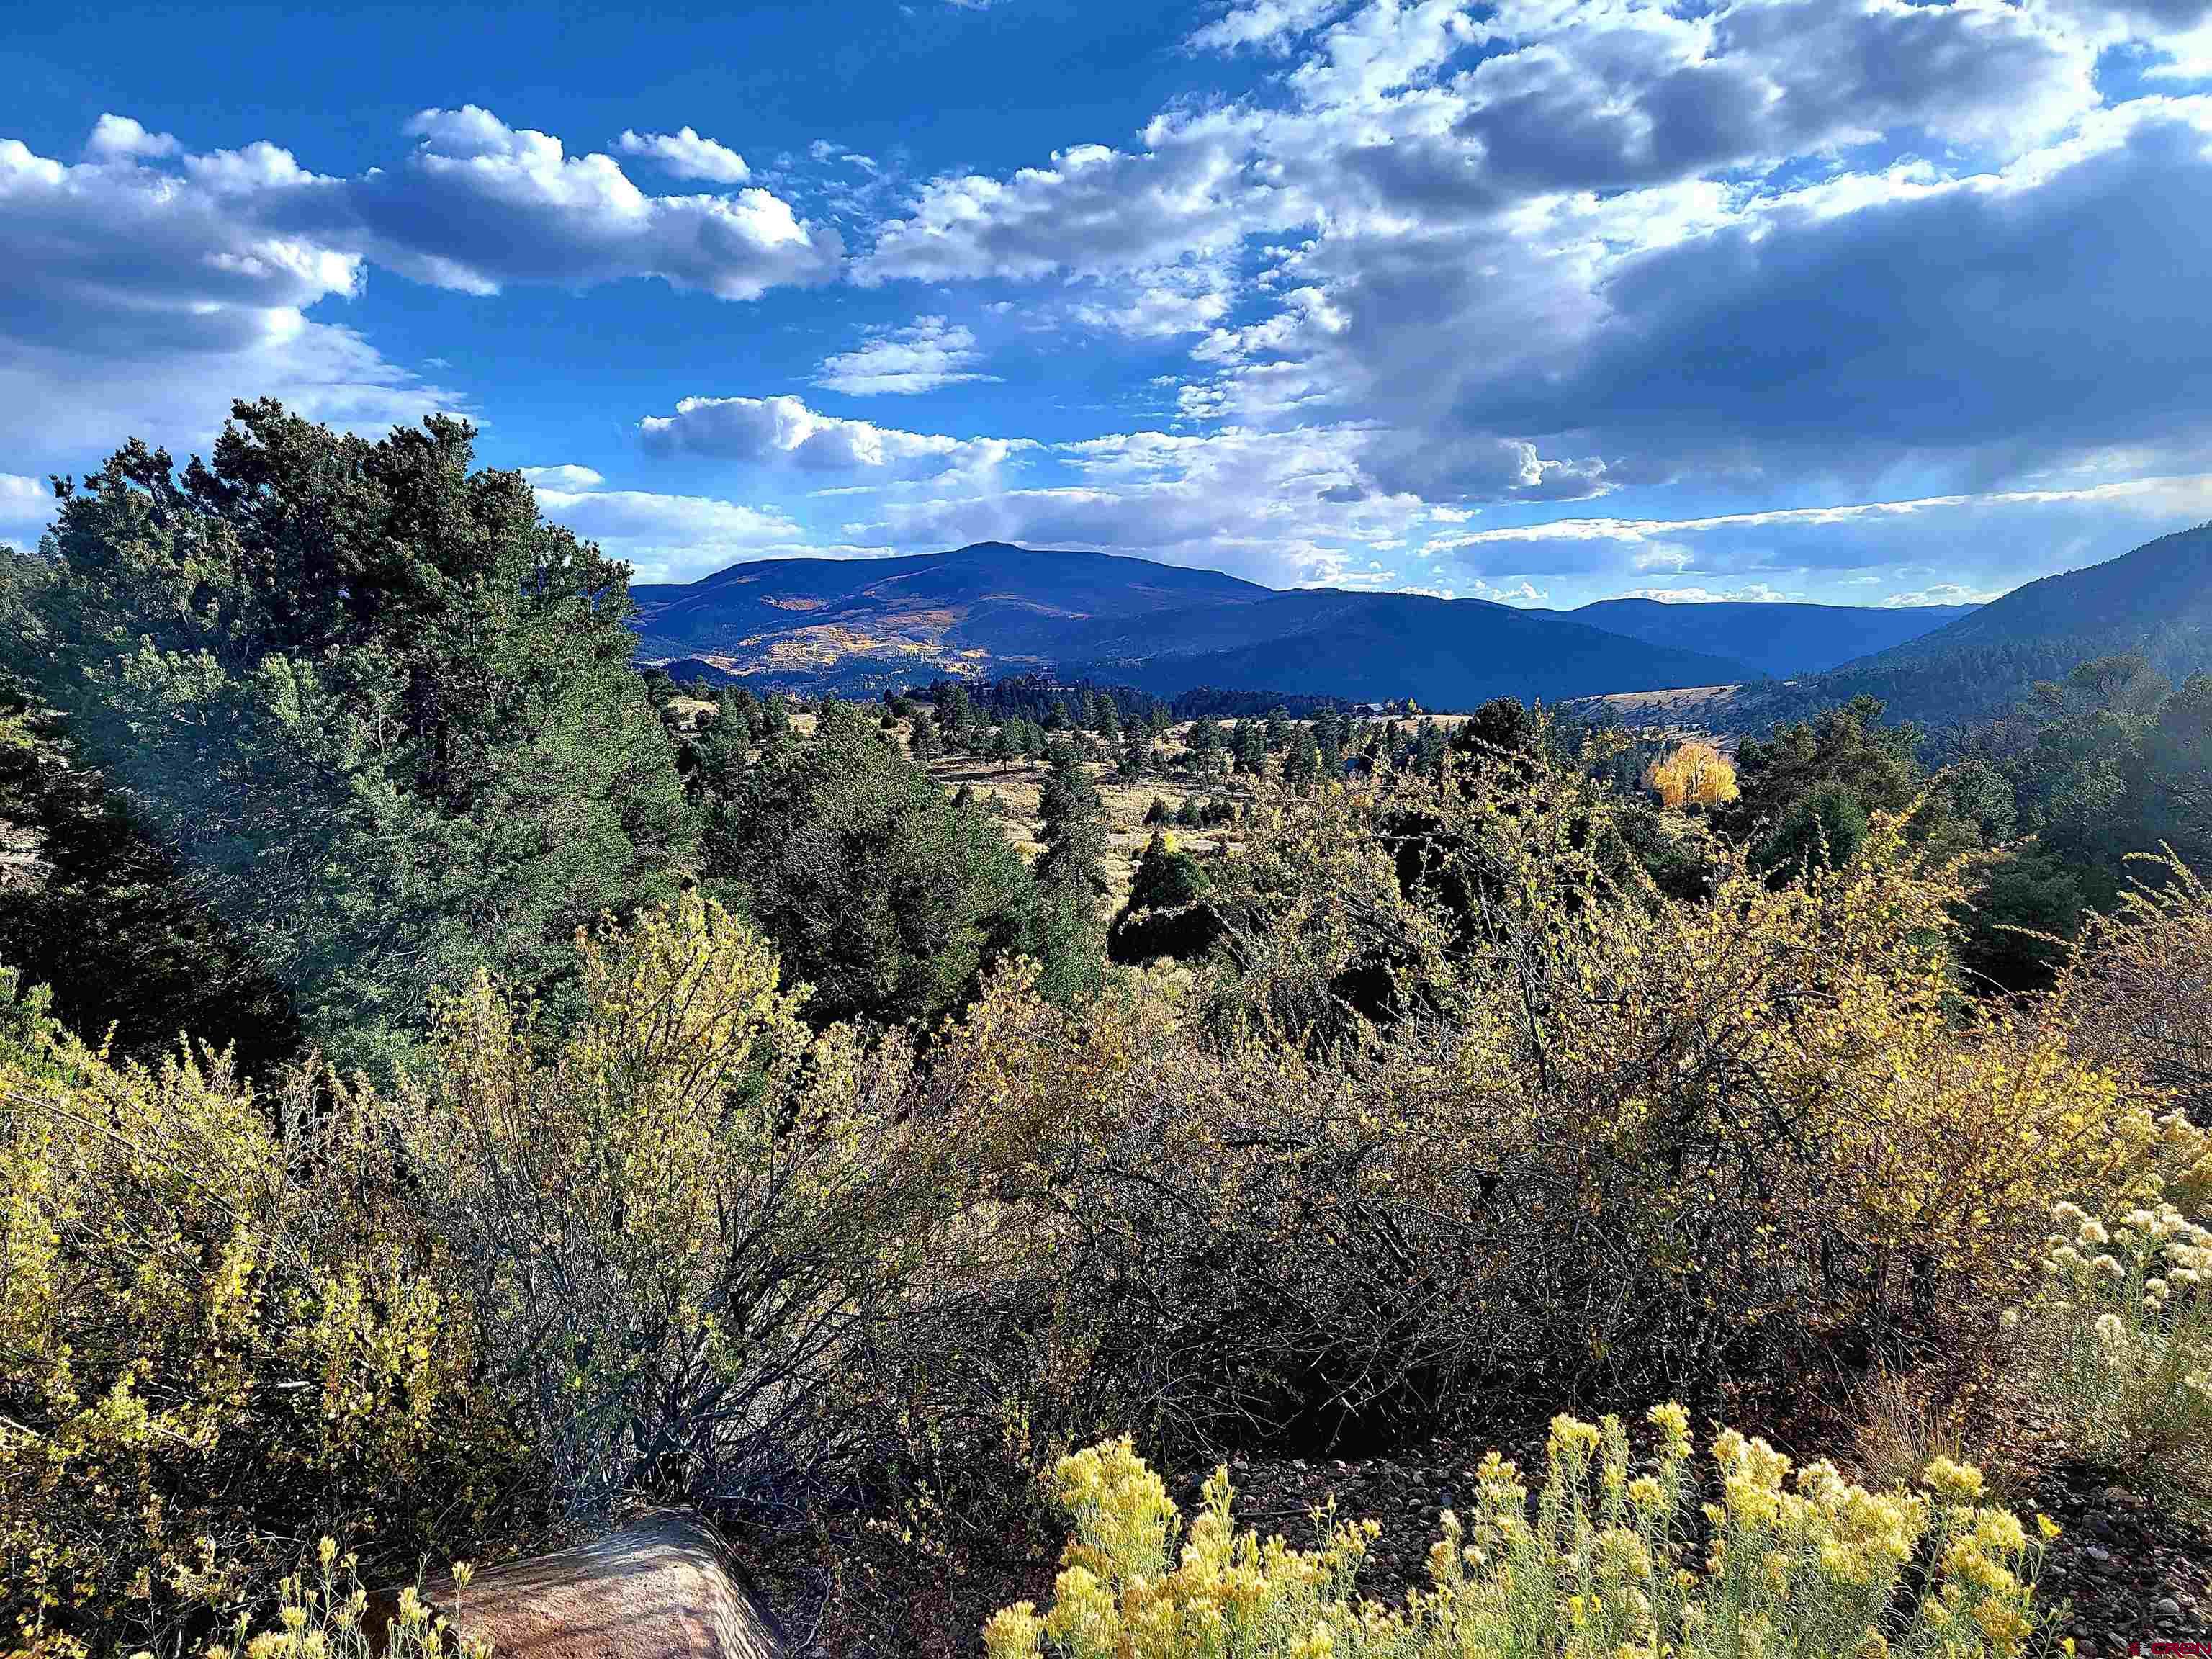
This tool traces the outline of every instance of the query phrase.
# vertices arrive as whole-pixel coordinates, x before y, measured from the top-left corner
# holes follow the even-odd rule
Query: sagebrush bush
[[[2031,1384],[2057,1408],[2072,1447],[2161,1497],[2203,1503],[2212,1497],[2212,1232],[2162,1200],[2102,1220],[2069,1203],[2057,1206],[2045,1264],[2050,1288],[2032,1310],[2026,1350],[2032,1358]]]
[[[1698,1505],[1686,1411],[1670,1404],[1649,1413],[1660,1441],[1648,1470],[1635,1471],[1622,1423],[1553,1419],[1545,1479],[1533,1502],[1516,1468],[1491,1454],[1480,1470],[1475,1511],[1464,1520],[1448,1512],[1429,1560],[1431,1584],[1394,1610],[1358,1597],[1357,1577],[1375,1527],[1322,1516],[1325,1534],[1311,1551],[1237,1530],[1225,1468],[1206,1484],[1206,1507],[1185,1535],[1165,1488],[1123,1438],[1065,1458],[1055,1470],[1056,1495],[1075,1526],[1048,1609],[1023,1602],[999,1612],[984,1629],[988,1659],[1455,1659],[1479,1655],[1504,1659],[1839,1659],[1839,1656],[2019,1656],[2048,1643],[2033,1585],[2053,1525],[2040,1517],[2033,1533],[2007,1510],[1982,1505],[1979,1473],[1942,1460],[1926,1469],[1923,1492],[1867,1492],[1818,1462],[1790,1480],[1790,1462],[1763,1442],[1723,1431],[1711,1447],[1720,1499]]]

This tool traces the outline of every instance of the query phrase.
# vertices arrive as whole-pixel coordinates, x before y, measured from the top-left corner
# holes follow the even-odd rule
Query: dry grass
[[[1872,1491],[1914,1486],[1929,1464],[1939,1456],[1982,1468],[1996,1502],[2009,1505],[2017,1499],[2017,1471],[1992,1437],[1970,1431],[1966,1414],[1959,1402],[1938,1400],[1921,1380],[1885,1366],[1870,1372],[1854,1397],[1851,1446],[1860,1482]]]
[[[1249,780],[1223,776],[1201,781],[1172,763],[1182,754],[1180,739],[1172,731],[1160,750],[1170,764],[1126,782],[1109,766],[1094,761],[1089,767],[1099,792],[1107,822],[1106,866],[1114,908],[1126,900],[1137,862],[1152,833],[1142,821],[1155,797],[1164,799],[1171,811],[1179,811],[1187,799],[1249,799]],[[1000,821],[1010,842],[1029,859],[1040,854],[1040,793],[1048,769],[1042,761],[996,762],[971,757],[939,754],[930,758],[930,771],[951,792],[967,785],[980,799],[996,794],[1005,811]],[[1225,844],[1219,833],[1178,832],[1182,846],[1202,854]],[[902,723],[899,740],[910,747],[910,732]]]
[[[1609,694],[1573,700],[1565,706],[1593,713],[1609,711],[1619,716],[1625,725],[1644,734],[1677,742],[1708,741],[1725,753],[1734,753],[1739,738],[1722,729],[1739,688],[1726,685],[1675,690]]]

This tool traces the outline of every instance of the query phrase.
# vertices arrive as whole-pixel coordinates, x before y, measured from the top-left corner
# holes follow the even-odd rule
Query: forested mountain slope
[[[1931,726],[1960,725],[2000,716],[2013,708],[2037,681],[2061,679],[2076,665],[2106,656],[2136,653],[2173,681],[2212,670],[2212,525],[2161,538],[2106,562],[2032,582],[1932,633],[1864,658],[1789,688],[1762,688],[1739,699],[1729,718],[1747,729],[1867,694],[1881,699],[1891,717]]]
[[[1640,598],[1600,600],[1566,612],[1536,612],[1589,625],[1654,644],[1729,658],[1777,678],[1823,672],[1860,657],[1895,647],[1974,613],[1972,605],[1884,608],[1753,602],[1668,603]]]

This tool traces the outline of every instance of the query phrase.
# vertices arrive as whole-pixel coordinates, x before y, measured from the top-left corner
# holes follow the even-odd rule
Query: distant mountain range
[[[1932,727],[1961,725],[2005,714],[2022,702],[2038,680],[2057,680],[2081,662],[2110,655],[2137,653],[2175,681],[2212,670],[2212,525],[2157,539],[2106,562],[2027,584],[1942,628],[1790,685],[1751,687],[1732,702],[1727,722],[1747,732],[1863,694],[1880,697],[1892,717]]]
[[[1821,606],[1605,601],[1569,612],[1523,611],[1485,601],[1332,590],[1274,590],[1215,572],[1103,554],[1028,550],[988,542],[945,553],[877,560],[790,559],[740,564],[689,585],[638,585],[640,659],[761,686],[809,692],[868,693],[945,674],[990,675],[1037,671],[1134,685],[1164,697],[1192,689],[1291,690],[1377,700],[1411,696],[1430,708],[1462,708],[1500,695],[1558,700],[1599,693],[1734,684],[1770,675],[1814,673],[1961,618],[1961,609],[1874,610]]]
[[[1780,678],[1825,672],[1863,656],[1888,649],[1974,613],[1976,606],[1863,608],[1772,602],[1667,603],[1648,599],[1623,599],[1597,601],[1568,612],[1536,611],[1525,614],[1573,620],[1656,645],[1707,653],[1742,662],[1759,673]]]

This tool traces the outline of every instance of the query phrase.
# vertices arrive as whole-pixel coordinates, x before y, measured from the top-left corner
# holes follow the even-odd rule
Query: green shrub
[[[776,944],[788,976],[814,988],[807,1006],[810,1019],[936,1020],[973,994],[979,973],[1003,957],[1044,953],[1044,920],[1035,881],[969,786],[953,800],[928,772],[859,718],[854,704],[830,703],[812,743],[776,747],[708,805],[702,878]]]

